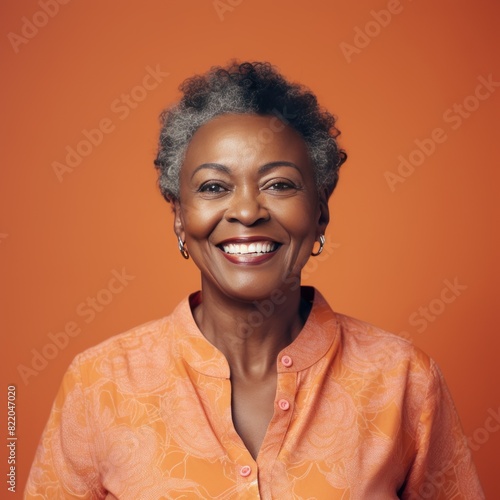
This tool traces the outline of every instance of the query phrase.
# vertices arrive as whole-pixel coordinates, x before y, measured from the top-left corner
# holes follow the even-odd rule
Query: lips
[[[263,254],[271,253],[277,249],[278,244],[274,242],[264,241],[259,241],[246,244],[247,243],[236,244],[238,243],[232,243],[221,245],[222,250],[227,254],[236,255]]]
[[[256,264],[264,262],[273,257],[282,244],[264,237],[248,237],[244,238],[235,238],[225,240],[217,245],[227,259],[233,263],[246,264]]]

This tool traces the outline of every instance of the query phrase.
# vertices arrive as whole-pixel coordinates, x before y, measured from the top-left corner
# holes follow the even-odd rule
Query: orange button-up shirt
[[[77,356],[66,373],[38,449],[25,492],[26,498],[187,499],[393,499],[474,500],[484,498],[452,400],[436,364],[408,341],[363,322],[332,311],[320,293],[315,290],[312,310],[300,334],[276,359],[278,379],[274,414],[255,462],[232,424],[230,368],[223,354],[207,341],[196,325],[191,310],[202,299],[199,292],[184,300],[170,316],[151,322],[114,337]]]

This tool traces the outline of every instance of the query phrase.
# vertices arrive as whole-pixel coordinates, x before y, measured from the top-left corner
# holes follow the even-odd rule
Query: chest
[[[180,496],[203,498],[258,498],[258,490],[263,498],[344,498],[350,494],[354,498],[397,498],[388,490],[393,484],[401,484],[408,458],[401,455],[401,450],[411,449],[411,443],[388,438],[389,430],[402,428],[400,416],[393,406],[381,401],[374,421],[374,398],[370,399],[370,412],[360,420],[360,409],[366,398],[366,392],[359,400],[333,378],[302,380],[291,373],[281,373],[276,380],[252,381],[245,379],[215,379],[192,372],[189,377],[175,377],[163,391],[157,407],[151,397],[146,403],[138,404],[133,395],[122,393],[111,401],[107,393],[91,393],[100,403],[93,406],[101,412],[97,417],[102,442],[99,447],[105,454],[97,462],[107,464],[103,477],[104,486],[117,498],[145,498],[159,498],[167,491],[175,491]],[[258,468],[242,451],[231,424],[254,459],[258,456]],[[250,466],[251,472],[247,477],[241,474],[242,466]],[[358,388],[356,378],[348,386]],[[280,406],[280,402],[289,402],[289,408]],[[360,463],[359,456],[369,458]],[[392,392],[392,399],[401,400]]]
[[[232,417],[234,428],[255,460],[265,436],[268,427],[274,413],[275,400],[276,394],[276,377],[263,381],[253,381],[236,379],[231,381],[231,403]]]

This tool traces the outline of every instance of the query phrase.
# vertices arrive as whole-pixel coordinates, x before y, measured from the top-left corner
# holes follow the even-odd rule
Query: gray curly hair
[[[157,157],[154,162],[158,172],[158,182],[161,193],[167,201],[171,202],[179,199],[179,174],[189,142],[198,128],[218,116],[225,114],[256,114],[266,116],[275,116],[286,124],[294,128],[304,139],[314,166],[318,190],[326,189],[328,196],[333,192],[338,180],[338,170],[348,157],[345,151],[339,148],[336,139],[341,132],[335,127],[335,117],[327,111],[319,107],[316,97],[310,90],[298,84],[289,82],[268,62],[240,63],[232,60],[226,67],[214,66],[205,74],[192,77],[184,81],[179,88],[184,95],[178,103],[163,111],[160,117],[161,127]]]

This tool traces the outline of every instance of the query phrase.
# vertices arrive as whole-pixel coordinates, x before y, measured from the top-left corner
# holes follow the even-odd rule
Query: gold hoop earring
[[[185,259],[189,259],[189,254],[185,246],[185,242],[183,242],[179,235],[178,237],[178,247],[181,254]]]
[[[320,255],[323,250],[325,243],[326,239],[323,233],[319,237],[319,241],[320,245],[318,251],[316,252],[311,252],[311,256],[316,256]]]

